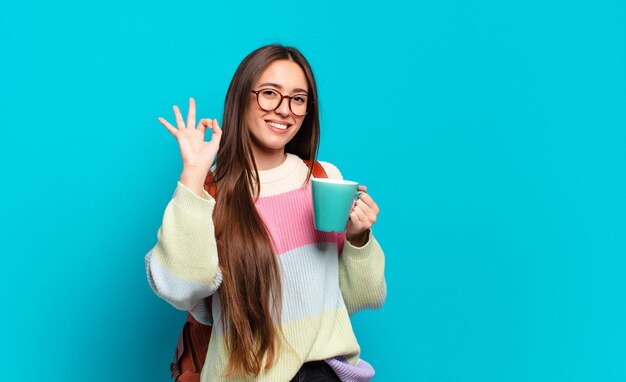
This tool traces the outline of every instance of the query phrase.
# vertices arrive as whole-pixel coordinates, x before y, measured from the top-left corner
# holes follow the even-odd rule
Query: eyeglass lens
[[[275,90],[269,89],[262,89],[257,94],[257,99],[260,107],[267,111],[272,111],[278,108],[283,99],[283,95]],[[298,116],[302,116],[306,114],[307,108],[307,96],[304,94],[298,94],[289,98],[291,112]]]

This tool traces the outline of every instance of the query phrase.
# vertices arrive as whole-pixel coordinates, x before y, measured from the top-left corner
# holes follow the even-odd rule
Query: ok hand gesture
[[[216,119],[201,119],[195,128],[196,110],[195,100],[190,97],[188,114],[186,126],[183,120],[180,110],[176,105],[173,106],[178,129],[173,126],[163,118],[159,117],[159,122],[164,125],[171,134],[177,139],[183,163],[183,169],[193,169],[207,173],[212,165],[219,148],[222,132]],[[207,127],[211,129],[213,133],[210,141],[206,142],[204,138]]]

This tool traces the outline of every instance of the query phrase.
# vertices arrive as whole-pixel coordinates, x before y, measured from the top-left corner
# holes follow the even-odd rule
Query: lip
[[[293,124],[282,122],[284,121],[269,120],[265,120],[265,125],[273,132],[277,134],[284,134],[288,133],[290,128],[292,125]],[[283,124],[287,124],[288,126],[288,128],[284,130],[279,129],[272,126],[267,122],[273,122]]]

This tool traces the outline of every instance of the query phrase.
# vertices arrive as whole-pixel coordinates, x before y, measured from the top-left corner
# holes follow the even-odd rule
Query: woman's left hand
[[[379,213],[379,209],[377,205],[369,194],[367,194],[367,187],[359,184],[358,190],[363,192],[358,198],[357,202],[353,206],[350,215],[350,219],[347,225],[346,238],[351,244],[357,247],[361,247],[367,243],[369,235],[369,231],[375,222]]]

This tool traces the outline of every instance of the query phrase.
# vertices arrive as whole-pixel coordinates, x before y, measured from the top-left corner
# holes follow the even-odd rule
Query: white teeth
[[[265,122],[272,126],[279,129],[284,130],[286,130],[288,127],[288,125],[279,124],[274,122]]]

